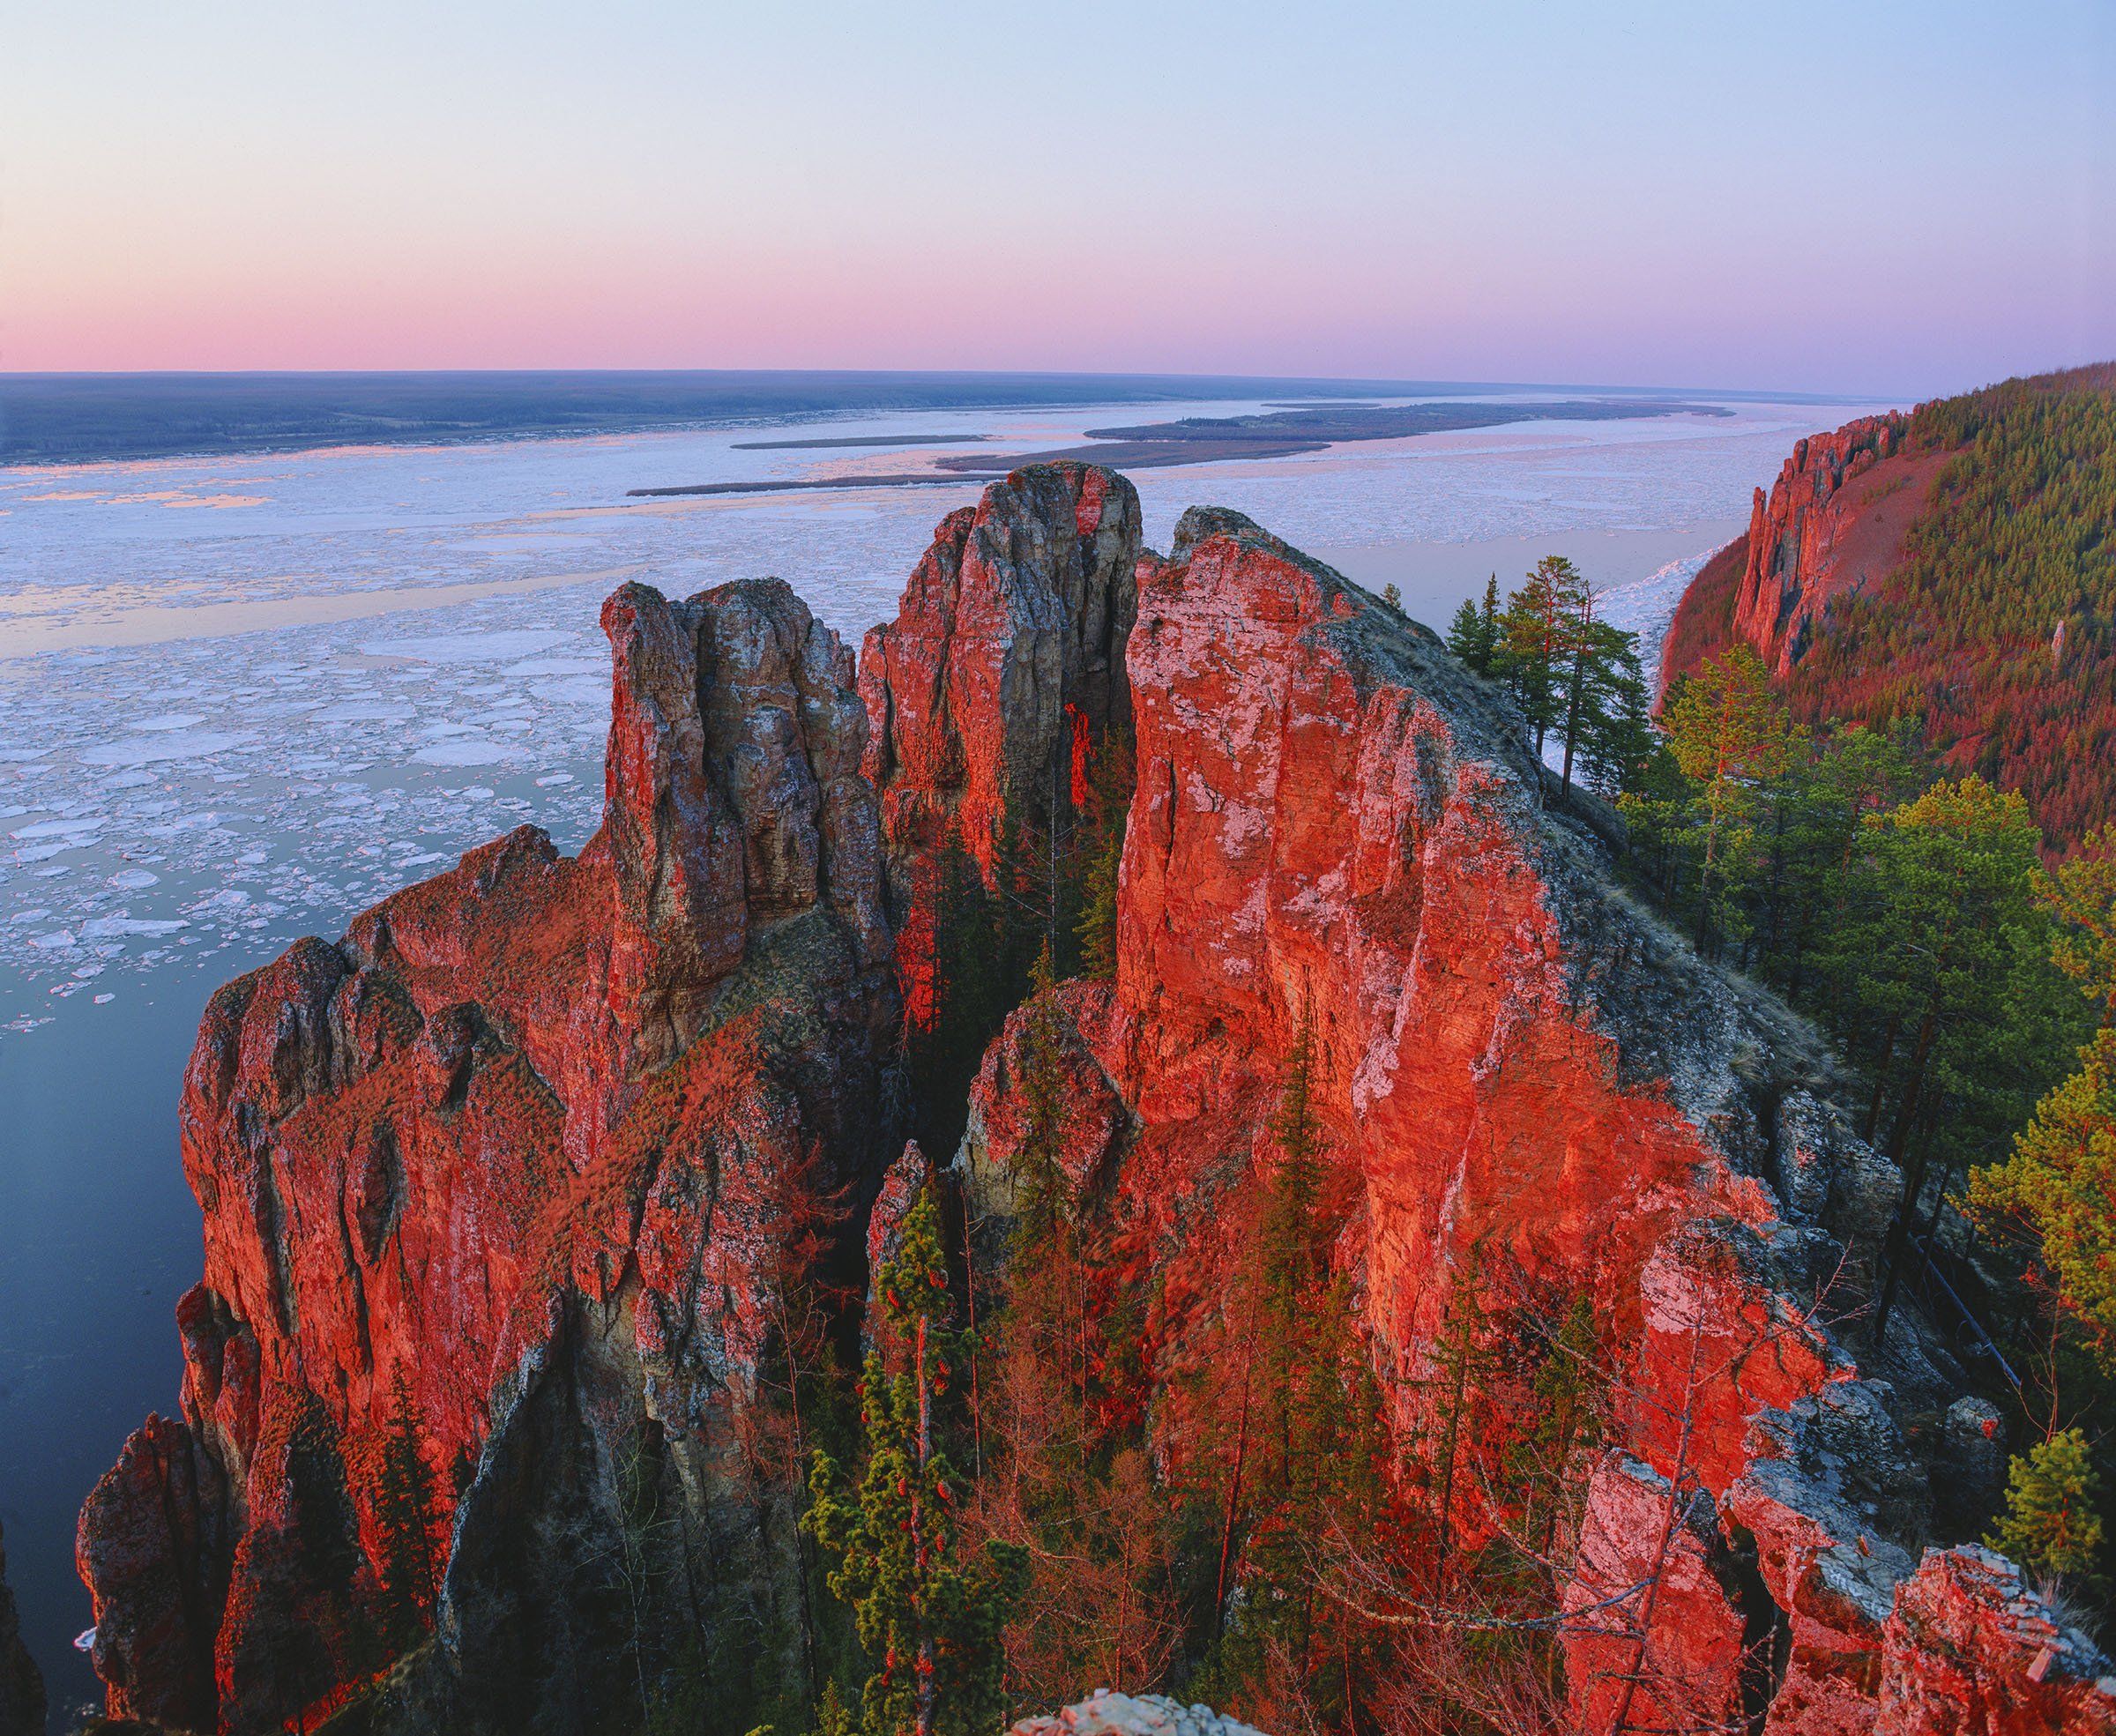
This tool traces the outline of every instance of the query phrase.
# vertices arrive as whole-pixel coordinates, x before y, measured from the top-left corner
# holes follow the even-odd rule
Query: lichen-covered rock
[[[880,1080],[898,1025],[874,794],[858,770],[867,726],[846,651],[781,583],[732,584],[681,603],[628,585],[604,608],[615,671],[605,825],[576,860],[525,827],[357,918],[340,943],[309,941],[214,995],[186,1076],[182,1113],[183,1162],[205,1217],[206,1272],[178,1309],[186,1361],[182,1422],[149,1422],[84,1510],[79,1545],[111,1713],[242,1732],[306,1718],[339,1702],[374,1669],[377,1465],[400,1382],[451,1513],[435,1541],[445,1575],[440,1662],[468,1685],[469,1727],[560,1728],[618,1665],[582,1613],[607,1558],[619,1474],[659,1481],[682,1524],[671,1550],[716,1563],[725,1592],[764,1606],[787,1592],[788,1518],[734,1489],[742,1412],[752,1401],[800,1195],[842,1192],[856,1212],[872,1197],[889,1150]],[[855,1232],[820,1256],[856,1273]]]
[[[2107,1660],[2081,1633],[2066,1628],[2027,1590],[2017,1569],[2001,1557],[1974,1545],[1926,1553],[1915,1575],[1901,1586],[1884,1628],[1883,1684],[1875,1736],[2103,1736],[2116,1729],[2116,1681]]]
[[[1054,992],[1057,1015],[1052,1021],[1064,1114],[1057,1157],[1072,1196],[1084,1196],[1100,1188],[1133,1130],[1129,1109],[1100,1059],[1119,1010],[1108,985],[1085,980],[1061,984]],[[1010,1217],[1016,1207],[1014,1173],[993,1155],[1017,1151],[1027,1132],[1020,1082],[1031,1024],[1027,1015],[1017,1015],[987,1048],[972,1090],[962,1166],[983,1211]]]
[[[1005,1736],[1263,1736],[1250,1725],[1218,1714],[1203,1704],[1186,1705],[1160,1695],[1134,1695],[1105,1690],[1052,1715],[1026,1718],[1011,1725]]]

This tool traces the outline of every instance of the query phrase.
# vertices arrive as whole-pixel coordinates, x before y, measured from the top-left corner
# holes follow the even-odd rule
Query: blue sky
[[[2004,4],[1456,4],[688,5],[75,4],[11,18],[0,73],[0,367],[819,366],[1161,369],[1710,384],[1918,394],[2116,353],[2116,12],[2103,0]]]

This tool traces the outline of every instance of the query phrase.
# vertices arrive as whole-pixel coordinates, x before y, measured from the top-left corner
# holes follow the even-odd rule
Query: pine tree
[[[1904,1173],[1903,1198],[1884,1250],[1885,1276],[1871,1326],[1877,1340],[1885,1329],[1933,1155],[1955,1163],[2022,1121],[2032,1099],[2032,1003],[2054,991],[2047,925],[2036,895],[2043,879],[2037,831],[2023,801],[1972,778],[1939,785],[1866,828],[1861,866],[1872,886],[1837,940],[1848,1002],[1838,1016],[1873,1035],[1856,1047],[1874,1083],[1866,1129]]]
[[[1197,1681],[1203,1693],[1234,1697],[1289,1727],[1356,1729],[1386,1644],[1355,1608],[1324,1594],[1322,1565],[1349,1539],[1361,1549],[1387,1549],[1397,1523],[1390,1483],[1391,1456],[1381,1393],[1356,1324],[1356,1298],[1349,1274],[1331,1272],[1330,1254],[1345,1208],[1325,1164],[1326,1136],[1316,1099],[1317,1054],[1312,1018],[1304,1010],[1284,1071],[1271,1132],[1277,1157],[1243,1264],[1248,1270],[1232,1456],[1219,1522],[1218,1610],[1224,1625]]]
[[[1429,1467],[1434,1484],[1440,1554],[1444,1558],[1451,1546],[1454,1510],[1464,1441],[1483,1361],[1480,1344],[1484,1311],[1479,1287],[1482,1247],[1473,1243],[1451,1273],[1444,1317],[1432,1352],[1437,1373],[1433,1422],[1434,1461]]]
[[[1466,667],[1479,675],[1487,672],[1489,660],[1481,642],[1480,616],[1473,600],[1464,599],[1452,617],[1446,638],[1447,648]]]
[[[2116,823],[2111,823],[2085,841],[2077,855],[2061,866],[2045,895],[2046,905],[2062,925],[2053,950],[2054,961],[2100,1008],[2103,1025],[2116,1027]]]
[[[996,1541],[972,1553],[960,1539],[958,1509],[965,1488],[942,1445],[953,1369],[967,1349],[953,1322],[937,1203],[928,1186],[904,1218],[898,1251],[875,1275],[882,1319],[861,1388],[866,1464],[856,1487],[848,1488],[833,1460],[819,1450],[811,1470],[812,1505],[801,1522],[842,1560],[827,1582],[832,1593],[852,1608],[861,1643],[875,1666],[863,1688],[861,1721],[867,1736],[981,1736],[998,1725],[1003,1706],[1002,1630],[1026,1579],[1026,1552]]]
[[[2037,1573],[2077,1585],[2094,1577],[2105,1524],[2096,1509],[2101,1479],[2082,1431],[2075,1427],[2058,1432],[2011,1462],[2006,1510],[1987,1539],[1988,1544]]]
[[[1561,555],[1545,556],[1509,600],[1501,623],[1501,665],[1532,732],[1535,755],[1540,759],[1549,729],[1565,716],[1566,672],[1573,659],[1585,595],[1583,582],[1571,563]]]
[[[1737,883],[1747,865],[1759,786],[1782,773],[1789,749],[1791,722],[1762,662],[1745,643],[1706,664],[1674,697],[1665,713],[1669,748],[1693,791],[1688,807],[1699,843],[1696,943],[1702,950],[1709,937],[1728,927],[1730,883]]]
[[[1113,829],[1090,865],[1084,883],[1082,912],[1077,927],[1082,974],[1095,980],[1110,981],[1115,979],[1118,896],[1123,839],[1121,831]]]
[[[1586,783],[1604,796],[1616,798],[1639,786],[1658,742],[1650,721],[1650,697],[1643,675],[1635,635],[1595,622],[1583,631],[1577,720],[1568,742],[1568,763],[1576,746],[1583,761]]]
[[[2018,1227],[2027,1233],[2066,1319],[2080,1330],[2105,1375],[2116,1378],[2116,826],[2098,833],[2081,855],[2062,866],[2045,893],[2045,905],[2063,924],[2053,948],[2054,961],[2097,1007],[2100,1026],[2079,1053],[2075,1070],[2041,1100],[2006,1162],[1973,1172],[1968,1202],[1978,1220],[1993,1228]]]
[[[385,1640],[393,1654],[417,1645],[428,1629],[437,1595],[434,1568],[433,1530],[440,1511],[438,1484],[426,1456],[423,1434],[409,1378],[401,1364],[394,1372],[374,1498],[374,1514],[379,1541],[380,1613]]]
[[[1010,1161],[1017,1218],[1015,1234],[1017,1262],[1024,1250],[1045,1248],[1067,1234],[1071,1204],[1069,1183],[1062,1164],[1065,1103],[1055,993],[1047,947],[1038,957],[1032,970],[1021,1052],[1021,1092],[1024,1106],[1024,1133]]]
[[[1536,1367],[1531,1395],[1531,1428],[1509,1455],[1509,1482],[1522,1492],[1526,1533],[1533,1547],[1547,1553],[1561,1517],[1559,1496],[1575,1452],[1593,1443],[1600,1424],[1596,1407],[1604,1384],[1596,1318],[1591,1300],[1583,1293],[1576,1298]]]
[[[1322,1129],[1314,1102],[1315,1057],[1312,1012],[1304,1009],[1285,1066],[1273,1132],[1278,1155],[1263,1228],[1264,1268],[1270,1298],[1283,1322],[1290,1324],[1303,1290],[1313,1282],[1322,1252],[1317,1244],[1317,1208],[1322,1191]]]
[[[1447,637],[1448,647],[1465,666],[1479,675],[1491,676],[1500,637],[1500,607],[1497,581],[1494,574],[1488,584],[1482,606],[1466,598],[1454,615]]]
[[[1569,588],[1564,632],[1555,678],[1561,689],[1561,701],[1555,708],[1563,730],[1561,789],[1568,793],[1572,782],[1575,756],[1583,732],[1591,728],[1591,719],[1601,700],[1598,689],[1604,662],[1618,644],[1606,630],[1598,633],[1594,613],[1597,599],[1591,586],[1576,576]]]

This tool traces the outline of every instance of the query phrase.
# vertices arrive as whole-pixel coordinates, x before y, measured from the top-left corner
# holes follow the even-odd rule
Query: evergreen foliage
[[[1687,818],[1696,841],[1696,939],[1700,950],[1731,929],[1741,870],[1749,863],[1763,795],[1787,769],[1794,741],[1784,705],[1775,694],[1761,660],[1744,644],[1710,663],[1673,696],[1666,714],[1667,741],[1677,768],[1691,786]]]
[[[1489,578],[1481,606],[1465,598],[1453,618],[1447,640],[1449,651],[1479,675],[1493,675],[1501,637],[1501,606],[1498,583],[1495,573]]]
[[[2056,1433],[2011,1462],[2005,1512],[1988,1538],[1988,1543],[2032,1571],[2075,1586],[2093,1577],[2104,1531],[2103,1519],[2095,1509],[2101,1479],[2082,1430],[2071,1428]]]
[[[1567,679],[1588,604],[1587,588],[1571,563],[1561,555],[1545,556],[1509,600],[1500,622],[1494,667],[1505,676],[1531,730],[1535,756],[1541,758],[1549,730],[1566,717]]]
[[[1026,1579],[1025,1553],[998,1540],[972,1551],[961,1536],[960,1512],[968,1487],[943,1445],[951,1427],[955,1372],[970,1352],[965,1335],[955,1330],[937,1203],[929,1185],[903,1219],[898,1250],[875,1274],[881,1344],[868,1355],[861,1392],[864,1467],[852,1486],[829,1455],[818,1449],[811,1471],[812,1505],[801,1523],[841,1559],[828,1582],[831,1592],[852,1608],[861,1643],[874,1664],[861,1694],[860,1725],[864,1736],[984,1736],[999,1724],[1003,1702],[1002,1630]]]
[[[407,1374],[400,1364],[391,1377],[390,1404],[376,1480],[373,1511],[378,1539],[379,1612],[384,1642],[393,1655],[418,1644],[430,1627],[438,1589],[435,1575],[434,1530],[442,1512],[437,1480],[426,1456],[422,1427]]]
[[[1980,1169],[1971,1177],[1969,1207],[1988,1227],[2022,1231],[2067,1322],[2081,1334],[2105,1378],[2116,1381],[2116,824],[2097,833],[2082,854],[2064,865],[2045,892],[2045,905],[2061,926],[2053,949],[2055,962],[2096,1006],[2100,1025],[2079,1052],[2077,1069],[2042,1099],[2007,1161]]]
[[[1919,407],[1907,440],[1912,451],[1951,452],[1892,572],[1869,592],[1839,600],[1828,627],[1795,667],[1788,689],[1797,715],[1814,724],[1830,719],[1881,725],[1899,715],[1915,719],[1926,742],[1949,766],[2027,796],[2050,848],[2060,853],[2116,814],[2116,369],[2105,367],[2013,382]]]
[[[1553,555],[1545,558],[1502,606],[1495,574],[1488,582],[1481,604],[1465,599],[1454,616],[1446,641],[1450,651],[1473,672],[1504,682],[1531,726],[1538,756],[1554,731],[1561,746],[1561,784],[1569,789],[1576,770],[1595,791],[1613,798],[1643,777],[1654,749],[1650,695],[1643,680],[1635,637],[1596,619],[1597,597],[1569,561]]]

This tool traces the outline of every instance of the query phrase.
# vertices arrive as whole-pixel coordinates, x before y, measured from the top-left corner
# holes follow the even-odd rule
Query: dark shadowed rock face
[[[449,1511],[434,1540],[446,1573],[439,1659],[485,1728],[573,1728],[619,1665],[587,1612],[606,1596],[619,1473],[660,1489],[677,1520],[659,1542],[704,1595],[764,1610],[786,1594],[790,1516],[738,1469],[737,1442],[764,1349],[789,1186],[804,1173],[865,1207],[890,1152],[876,1106],[896,1016],[874,795],[858,771],[867,726],[846,649],[778,582],[727,585],[679,604],[628,585],[604,608],[615,669],[605,825],[577,860],[525,827],[361,916],[338,945],[310,940],[213,997],[186,1077],[182,1114],[184,1165],[205,1216],[206,1272],[179,1308],[186,1365],[182,1421],[150,1420],[89,1500],[79,1533],[111,1710],[193,1729],[263,1730],[331,1707],[374,1670],[377,1471],[395,1383],[404,1379]],[[856,1231],[831,1258],[857,1272]]]
[[[47,1708],[46,1695],[41,1675],[21,1641],[15,1602],[6,1582],[4,1550],[0,1548],[0,1736],[43,1736]]]

